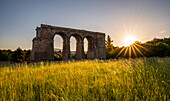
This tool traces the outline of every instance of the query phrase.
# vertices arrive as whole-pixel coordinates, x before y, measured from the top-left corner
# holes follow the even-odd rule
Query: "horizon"
[[[20,48],[23,50],[32,50],[32,48],[28,49],[30,48],[27,49],[23,49],[22,47],[18,47],[15,49],[9,49],[11,48],[7,49],[0,49],[1,50],[10,50],[14,51],[18,49],[19,48]],[[116,46],[112,45],[115,47],[123,48],[124,47],[130,47],[128,46],[123,46],[125,45],[120,46]],[[61,50],[62,52],[62,48],[54,47],[54,50]],[[159,39],[170,38],[170,37],[156,38],[156,37],[154,38]],[[145,42],[141,42],[142,43],[145,43],[149,41],[152,41],[154,39],[150,40],[149,40]],[[69,50],[72,52],[76,52],[76,50]],[[137,40],[133,43],[137,42],[140,42],[140,41]],[[83,50],[86,52],[87,52],[87,50]]]
[[[154,39],[155,38],[166,38],[170,37],[170,17],[169,19],[170,13],[170,1],[168,0],[160,1],[162,0],[149,0],[151,1],[146,0],[138,1],[129,0],[123,1],[125,0],[116,1],[118,0],[108,1],[88,1],[90,0],[84,1],[57,1],[52,0],[48,1],[22,1],[19,0],[15,1],[0,1],[0,10],[1,14],[0,19],[1,23],[0,24],[0,49],[8,49],[15,50],[19,47],[22,49],[32,49],[32,40],[36,34],[35,28],[41,24],[46,24],[54,26],[70,28],[87,30],[97,32],[102,32],[106,34],[106,39],[108,34],[113,41],[114,46],[122,47],[124,42],[125,38],[129,36],[129,35],[133,35],[137,40],[143,43]],[[58,48],[62,49],[62,38],[57,35],[54,38],[55,42],[53,43],[55,44],[54,48]],[[70,45],[71,51],[75,51],[76,43],[75,38],[71,37],[70,41],[71,41]],[[85,40],[85,50],[87,50],[87,40]]]

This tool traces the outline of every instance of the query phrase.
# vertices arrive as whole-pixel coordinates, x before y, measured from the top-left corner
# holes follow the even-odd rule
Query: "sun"
[[[136,41],[137,41],[137,39],[131,35],[130,35],[126,37],[125,38],[123,44],[125,47],[128,46],[130,46],[132,44]]]

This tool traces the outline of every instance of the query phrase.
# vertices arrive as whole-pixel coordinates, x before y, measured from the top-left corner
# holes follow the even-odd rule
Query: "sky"
[[[134,36],[139,42],[145,42],[153,39],[154,38],[159,38],[170,37],[170,0],[0,0],[0,49],[10,49],[14,50],[20,47],[23,49],[32,49],[32,39],[37,35],[35,30],[37,26],[40,26],[40,24],[46,24],[54,26],[73,28],[106,33],[106,35],[110,35],[113,41],[114,46],[123,46],[123,40],[130,35]],[[61,48],[62,44],[62,38],[57,35],[54,38],[55,48]],[[71,50],[75,50],[76,45],[75,39],[71,37]],[[87,46],[87,39],[85,42],[85,49]]]

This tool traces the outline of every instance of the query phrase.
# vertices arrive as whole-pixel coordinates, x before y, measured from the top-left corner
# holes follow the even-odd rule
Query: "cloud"
[[[159,32],[161,34],[166,33],[166,30],[163,30]]]

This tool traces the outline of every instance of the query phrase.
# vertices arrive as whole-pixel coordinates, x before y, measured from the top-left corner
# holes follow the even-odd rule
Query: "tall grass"
[[[0,100],[12,100],[16,101],[21,100],[27,100],[29,101],[40,100],[44,101],[49,100],[89,100],[93,101],[98,100],[142,100],[148,100],[152,101],[157,100],[169,100],[170,88],[169,90],[170,78],[170,58],[144,58],[140,59],[131,59],[107,60],[105,61],[101,60],[97,60],[73,62],[62,62],[58,63],[52,62],[45,62],[30,64],[18,64],[4,67],[0,68]]]

